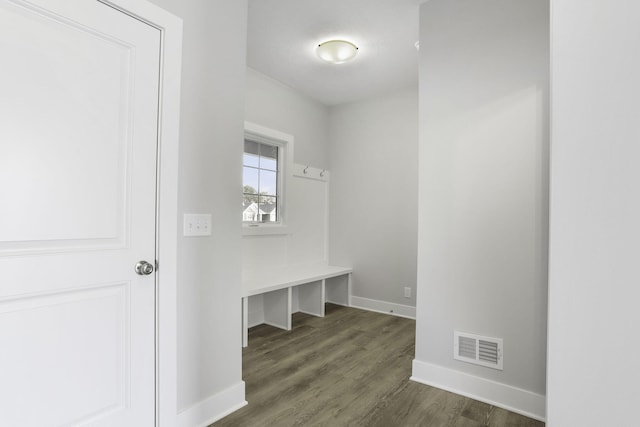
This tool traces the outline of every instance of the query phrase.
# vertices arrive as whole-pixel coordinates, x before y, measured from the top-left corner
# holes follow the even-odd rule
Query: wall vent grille
[[[462,332],[458,331],[454,331],[454,359],[496,369],[503,370],[503,339],[486,337]]]

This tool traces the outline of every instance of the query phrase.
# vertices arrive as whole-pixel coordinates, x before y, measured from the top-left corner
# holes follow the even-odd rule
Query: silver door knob
[[[154,265],[146,261],[140,261],[136,264],[135,268],[135,272],[139,275],[149,275],[153,273],[154,269]]]

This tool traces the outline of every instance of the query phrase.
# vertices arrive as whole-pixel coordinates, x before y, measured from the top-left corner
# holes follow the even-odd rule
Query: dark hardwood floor
[[[493,406],[428,386],[409,381],[414,350],[415,321],[367,311],[327,304],[325,318],[319,318],[299,313],[294,315],[292,331],[285,331],[265,325],[252,328],[249,333],[249,346],[243,350],[243,369],[248,405],[214,424],[215,427],[232,426],[236,427],[343,426],[369,426],[392,427],[400,426],[503,427],[541,427],[545,424]]]

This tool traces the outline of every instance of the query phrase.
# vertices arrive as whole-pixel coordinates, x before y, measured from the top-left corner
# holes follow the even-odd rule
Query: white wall
[[[549,293],[548,412],[548,426],[619,426],[637,424],[632,414],[640,399],[640,370],[638,366],[640,311],[639,261],[640,257],[640,128],[637,121],[640,116],[640,25],[640,4],[634,1],[554,0],[552,14],[552,112],[551,229]]]
[[[241,203],[241,173],[237,166],[241,161],[243,135],[247,0],[152,0],[157,4],[182,19],[184,26],[179,179],[179,216],[181,222],[183,213],[211,213],[213,218],[213,233],[211,237],[187,238],[180,236],[178,242],[178,390],[177,397],[179,410],[187,410],[181,414],[181,426],[202,424],[220,412],[244,401],[244,386],[241,379],[241,308],[240,303],[241,259],[241,219],[237,208]]]
[[[354,267],[353,296],[395,304],[415,306],[416,276],[417,216],[418,90],[413,87],[380,98],[332,107],[330,111],[330,160],[332,175],[330,195],[330,263]],[[412,298],[404,298],[404,286],[412,289]],[[393,306],[382,305],[379,309],[393,309]],[[356,303],[364,302],[356,298]]]
[[[292,89],[248,67],[246,73],[245,112],[245,120],[295,136],[295,143],[294,162],[322,168],[328,167],[328,121],[329,111],[327,107],[320,103],[304,96]]]
[[[545,0],[431,0],[421,5],[420,36],[420,101],[419,208],[417,337],[413,376],[420,381],[430,383],[541,418],[544,414],[546,340],[548,216],[548,130],[549,5]],[[504,339],[504,370],[500,371],[453,360],[453,333],[454,329]]]
[[[322,262],[326,261],[326,194],[328,183],[295,177],[290,177],[287,183],[289,187],[286,217],[288,229],[286,234],[261,236],[243,236],[243,265],[245,274],[251,275],[256,269],[305,263]],[[328,114],[327,107],[256,71],[247,68],[245,100],[246,107],[245,118],[249,122],[294,136],[294,163],[308,165],[321,169],[328,168],[327,160]],[[242,170],[239,163],[238,170]]]

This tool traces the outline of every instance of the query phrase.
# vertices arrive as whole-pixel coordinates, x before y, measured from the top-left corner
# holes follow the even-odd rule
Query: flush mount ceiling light
[[[358,50],[357,46],[350,42],[342,40],[331,40],[322,43],[317,46],[316,51],[320,58],[330,63],[337,64],[341,64],[353,59],[356,55]]]

